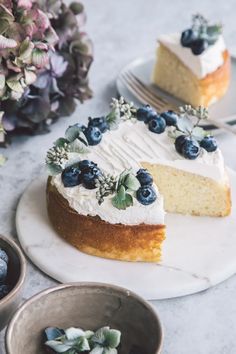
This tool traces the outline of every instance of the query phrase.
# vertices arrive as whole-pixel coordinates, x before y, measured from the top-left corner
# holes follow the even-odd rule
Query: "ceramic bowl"
[[[0,248],[4,249],[7,253],[9,257],[7,282],[10,286],[11,290],[7,296],[0,300],[0,331],[4,328],[12,315],[15,311],[19,304],[21,300],[22,296],[23,285],[26,273],[26,262],[22,252],[15,242],[11,239],[0,235]]]
[[[120,330],[122,334],[121,343],[121,347],[118,352],[120,354],[155,354],[160,353],[162,342],[162,330],[160,322],[157,315],[151,306],[141,298],[135,294],[127,290],[115,286],[97,283],[73,283],[62,285],[48,289],[38,294],[30,299],[20,307],[11,320],[6,333],[6,354],[45,354],[45,350],[43,346],[43,332],[46,327],[51,326],[62,328],[77,327],[94,330],[107,325],[112,328]]]

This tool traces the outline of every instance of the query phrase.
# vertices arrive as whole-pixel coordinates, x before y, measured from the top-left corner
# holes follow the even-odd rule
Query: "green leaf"
[[[82,329],[78,328],[70,327],[72,328],[69,328],[65,330],[65,334],[68,340],[73,340],[85,335],[84,331]]]
[[[76,124],[72,126],[71,126],[66,130],[65,135],[66,139],[70,142],[72,142],[76,139],[78,139],[86,145],[88,145],[88,143],[86,137],[82,131],[81,127],[80,127]]]
[[[103,327],[99,329],[94,333],[94,334],[91,340],[93,341],[91,342],[102,345],[105,344],[105,334],[109,328],[110,327]]]
[[[126,197],[126,191],[124,186],[122,185],[121,185],[118,190],[117,195],[117,197],[121,200],[119,201],[124,201]]]
[[[45,329],[45,334],[47,338],[48,342],[50,340],[55,340],[55,339],[60,337],[64,335],[63,334],[61,330],[55,327],[49,327]]]
[[[121,332],[117,330],[113,329],[111,329],[106,333],[105,337],[106,339],[106,343],[108,347],[115,348],[120,344]]]
[[[140,183],[138,179],[131,173],[130,173],[125,177],[124,184],[128,189],[129,189],[133,191],[137,191],[139,189],[140,185]]]
[[[68,144],[68,147],[71,153],[72,152],[83,154],[89,152],[89,148],[81,141],[80,141],[77,137],[74,141]]]
[[[203,128],[196,126],[198,127],[195,127],[192,131],[192,132],[191,136],[198,141],[201,141],[205,136],[209,134],[209,132],[206,132]]]
[[[191,133],[192,129],[193,129],[194,125],[193,121],[189,118],[185,116],[181,116],[181,118],[180,116],[177,122],[177,126],[179,130],[185,133]]]
[[[103,354],[104,352],[103,347],[97,346],[95,346],[89,354]]]
[[[125,199],[120,199],[117,193],[112,199],[112,205],[118,209],[123,210],[124,210],[128,207],[133,205],[133,199],[131,195],[127,193],[125,195]]]
[[[106,120],[109,126],[109,129],[113,130],[117,129],[121,120],[121,118],[119,109],[115,108],[113,108],[110,113],[106,116]]]
[[[52,341],[48,341],[44,343],[56,352],[59,353],[63,353],[71,349],[71,345],[69,344],[65,344],[55,340],[50,340]]]
[[[129,173],[131,173],[132,169],[127,169],[125,170],[120,174],[118,182],[118,187],[121,185],[123,185],[126,178]]]
[[[54,176],[62,172],[62,170],[63,170],[61,166],[54,164],[47,164],[47,167],[48,173],[50,176]]]
[[[60,147],[64,147],[64,145],[69,143],[70,142],[66,139],[61,137],[62,138],[58,138],[54,143],[55,146]]]

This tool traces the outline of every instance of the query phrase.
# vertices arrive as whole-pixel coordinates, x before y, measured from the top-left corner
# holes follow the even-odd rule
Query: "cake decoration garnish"
[[[90,330],[84,330],[77,328],[72,327],[64,330],[54,327],[49,327],[44,330],[46,339],[45,346],[52,349],[55,353],[59,353],[78,354],[84,352],[91,354],[117,354],[117,347],[119,346],[121,339],[121,332],[115,329],[111,329],[107,326],[101,328],[94,332]]]
[[[180,114],[175,127],[171,127],[168,133],[170,137],[175,138],[175,147],[177,152],[187,159],[193,160],[197,158],[201,154],[201,149],[205,149],[208,152],[214,152],[217,148],[217,144],[216,139],[203,129],[200,124],[203,120],[207,120],[209,117],[209,113],[207,108],[200,106],[194,109],[191,105],[186,105],[179,108]]]
[[[192,18],[192,27],[182,32],[181,37],[181,42],[182,46],[192,49],[191,50],[194,55],[199,55],[203,53],[209,46],[215,44],[219,37],[222,33],[222,24],[217,24],[209,25],[208,21],[205,17],[200,14],[195,14]]]
[[[140,183],[137,178],[132,172],[132,170],[125,170],[120,174],[116,187],[115,195],[112,199],[112,205],[118,209],[120,209],[124,210],[128,207],[133,205],[133,198],[134,192],[135,192],[139,189],[140,185]]]

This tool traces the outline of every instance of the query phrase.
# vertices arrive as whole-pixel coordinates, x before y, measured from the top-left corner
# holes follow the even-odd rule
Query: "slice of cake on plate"
[[[50,175],[47,186],[47,204],[49,217],[56,231],[69,242],[80,250],[93,255],[109,258],[132,261],[148,261],[152,262],[160,260],[162,243],[165,238],[165,224],[164,219],[165,211],[185,214],[209,216],[224,216],[229,214],[231,209],[229,183],[225,169],[223,157],[214,137],[206,133],[199,125],[200,121],[208,118],[208,111],[202,107],[194,109],[190,106],[182,107],[180,114],[169,111],[158,114],[148,105],[137,109],[121,100],[113,100],[111,112],[105,117],[89,119],[88,127],[77,124],[68,128],[63,138],[59,138],[48,152],[46,161]]]
[[[205,18],[200,15],[194,15],[192,27],[180,33],[174,33],[160,36],[157,52],[157,57],[152,77],[152,82],[163,90],[183,101],[190,104],[195,107],[200,105],[207,106],[215,102],[225,94],[228,88],[230,79],[230,55],[226,48],[222,33],[222,27],[219,25],[209,25]]]

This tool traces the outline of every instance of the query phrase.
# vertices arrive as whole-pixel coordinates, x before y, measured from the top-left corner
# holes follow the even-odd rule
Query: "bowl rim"
[[[17,282],[11,291],[5,296],[0,301],[0,306],[8,302],[10,299],[14,297],[23,285],[25,280],[26,274],[26,260],[24,256],[22,251],[15,241],[9,236],[9,237],[4,236],[0,233],[0,240],[4,241],[6,243],[14,250],[18,257],[20,264],[20,274]]]
[[[45,289],[34,295],[24,302],[17,310],[10,320],[7,327],[5,335],[5,345],[7,354],[13,354],[11,346],[11,340],[13,333],[13,327],[25,309],[31,304],[43,297],[51,293],[59,291],[65,289],[78,287],[83,288],[83,287],[88,288],[100,288],[107,289],[109,288],[124,295],[132,297],[143,305],[151,312],[154,317],[156,321],[157,327],[159,328],[160,340],[155,354],[160,354],[163,346],[163,340],[164,336],[163,331],[163,326],[158,315],[156,310],[153,305],[148,302],[140,296],[134,292],[128,289],[115,285],[106,283],[98,282],[70,282],[68,283],[62,284]]]

